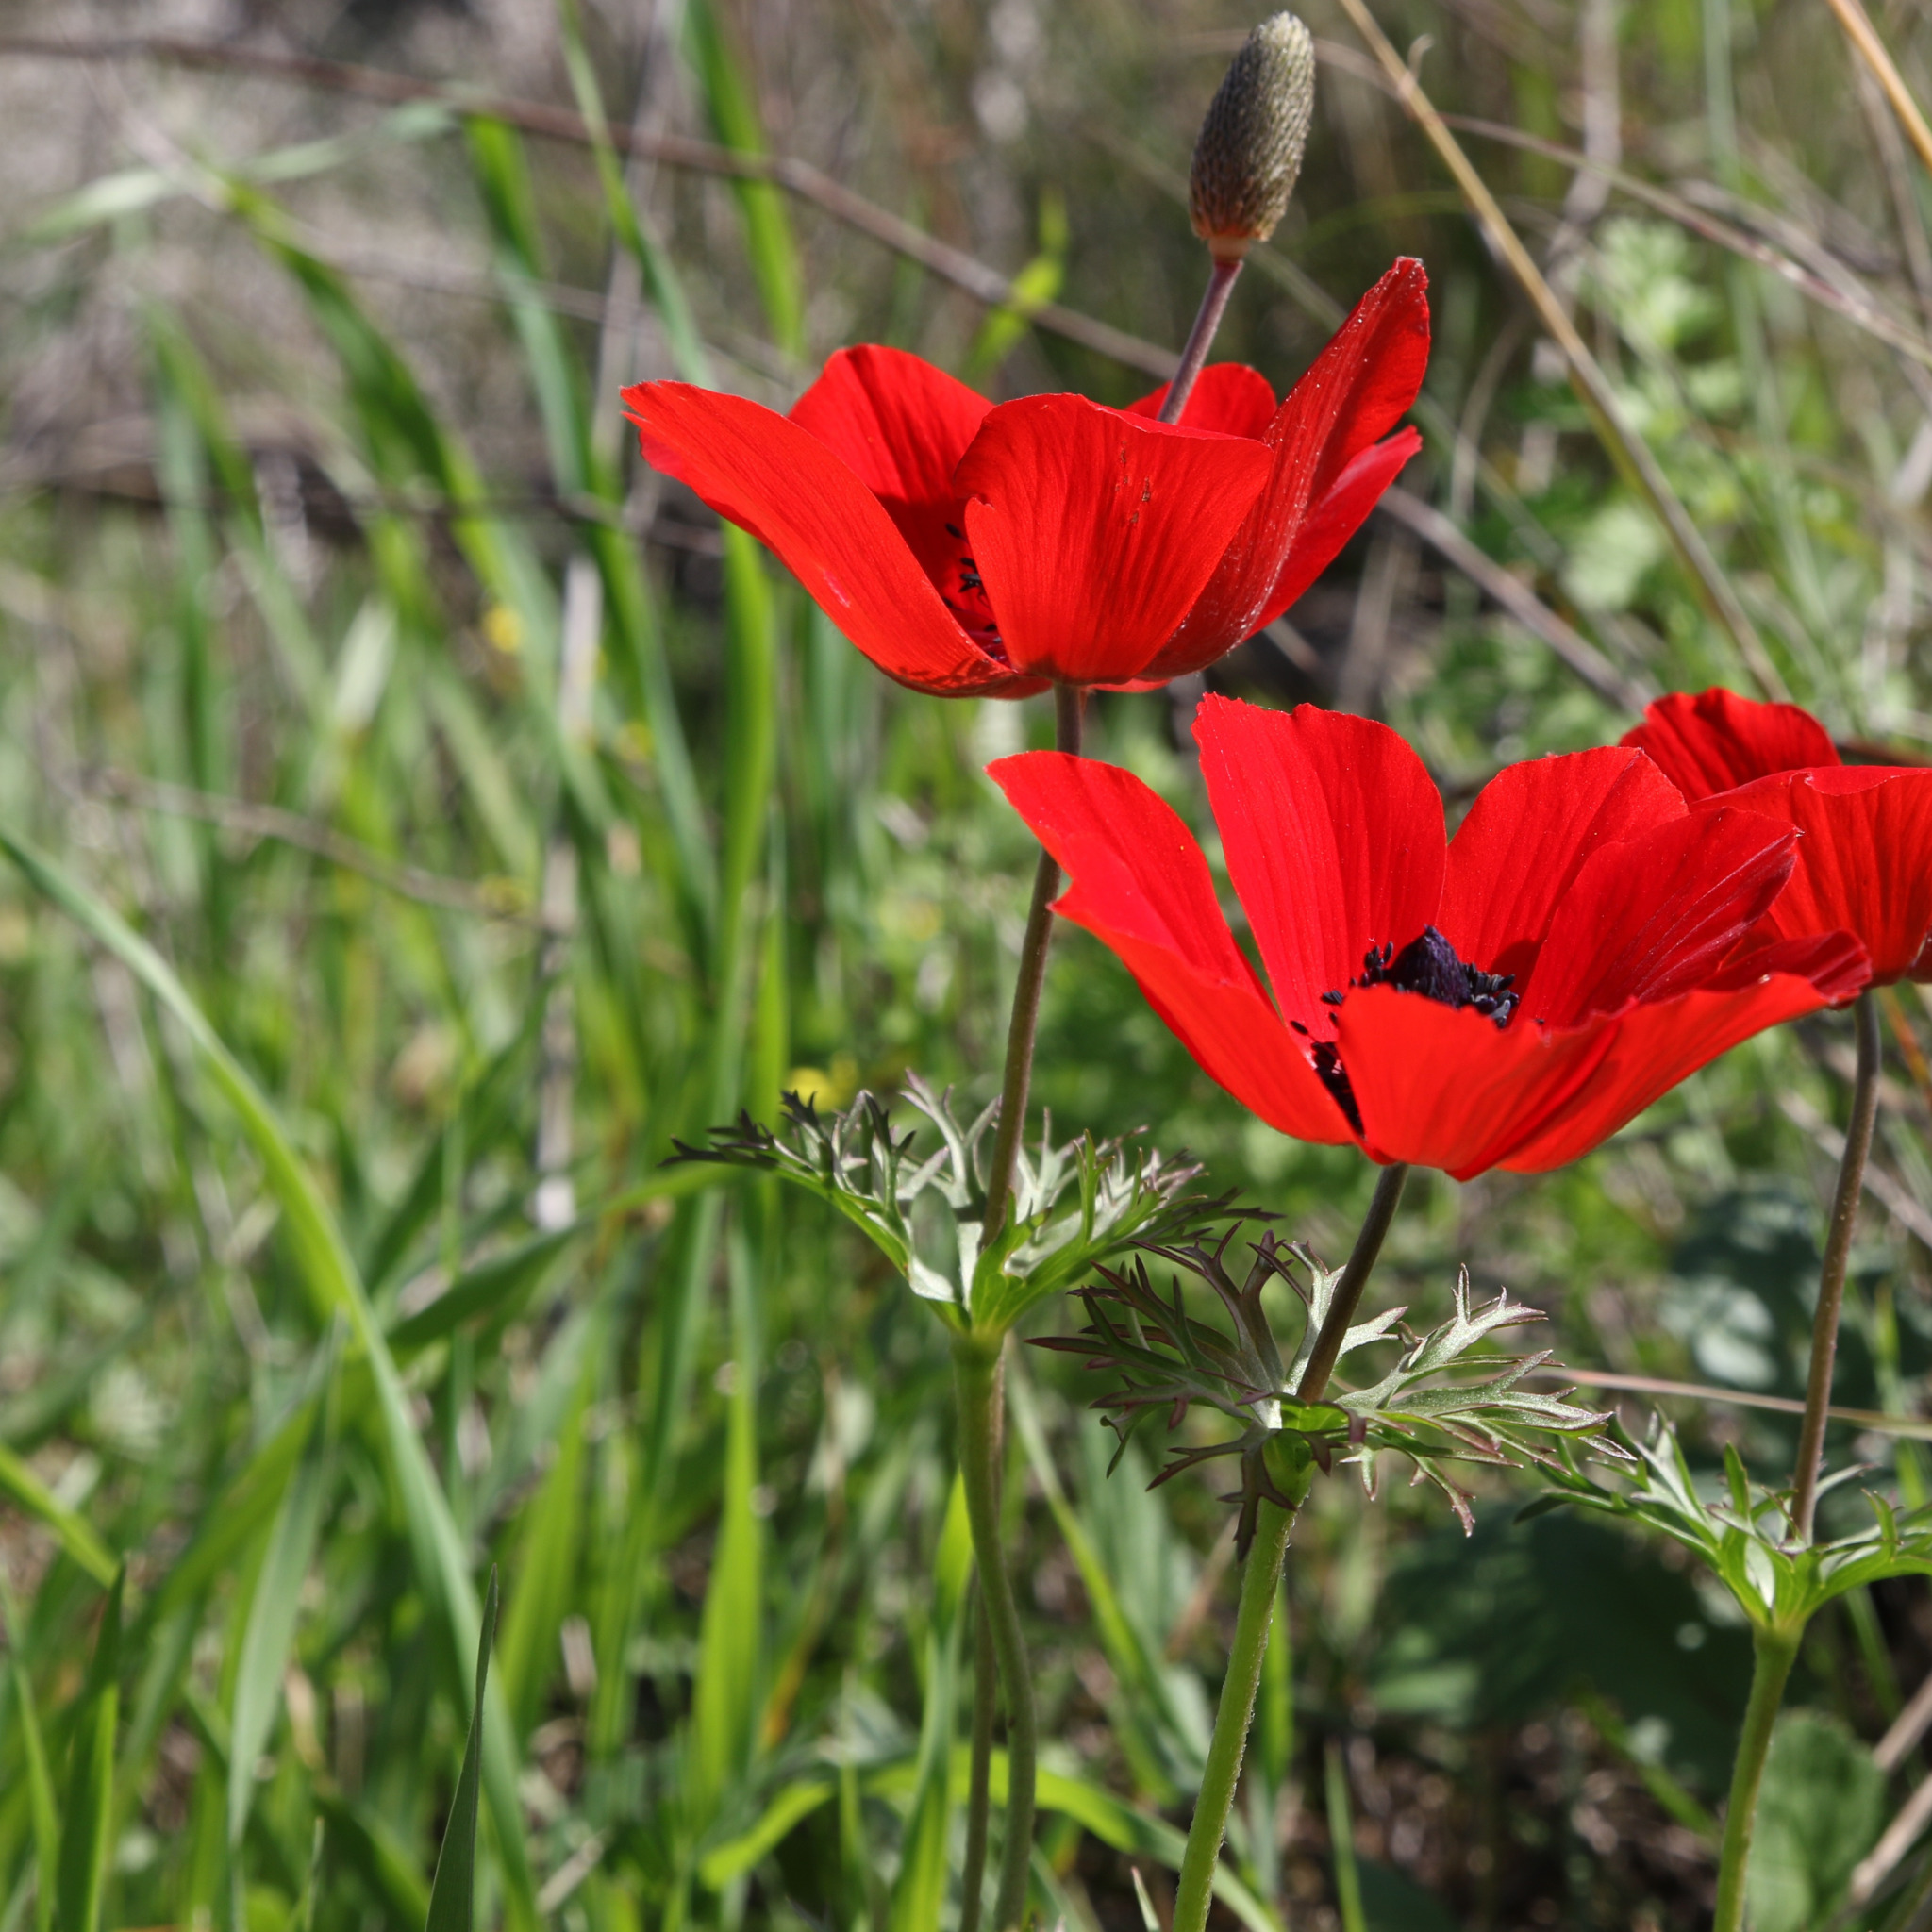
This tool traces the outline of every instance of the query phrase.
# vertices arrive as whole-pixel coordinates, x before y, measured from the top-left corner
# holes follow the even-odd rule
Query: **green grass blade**
[[[516,131],[497,121],[470,116],[464,124],[473,174],[491,230],[497,273],[509,297],[510,311],[524,352],[544,428],[551,465],[559,491],[583,493],[592,488],[591,434],[577,365],[568,348],[558,316],[552,308],[535,299],[529,291],[544,275],[531,181],[523,143]]]
[[[193,171],[138,167],[99,177],[45,208],[10,246],[23,249],[53,244],[194,192]],[[411,143],[438,137],[449,129],[455,117],[441,102],[409,102],[368,129],[285,147],[233,165],[237,175],[262,184],[310,178],[331,171],[390,142]]]
[[[635,697],[652,737],[651,757],[679,866],[680,883],[698,930],[707,934],[715,913],[713,872],[701,794],[664,653],[660,620],[631,540],[622,531],[603,527],[591,535],[614,626],[628,655]],[[635,259],[682,380],[709,386],[712,373],[678,274],[630,196],[609,133],[602,92],[583,41],[574,0],[558,0],[562,52],[580,112],[591,133],[599,179],[615,239]],[[620,478],[592,472],[613,505],[622,501]],[[615,407],[615,398],[594,397],[592,409]]]
[[[753,1497],[758,1480],[756,1316],[752,1302],[758,1291],[753,1245],[743,1231],[734,1226],[728,1243],[735,1379],[729,1398],[723,1514],[703,1608],[686,1777],[689,1818],[695,1837],[708,1827],[733,1786],[745,1773],[753,1744],[762,1650],[764,1532]]]
[[[319,717],[326,678],[323,651],[299,598],[268,538],[257,495],[255,476],[247,454],[234,433],[225,406],[210,372],[177,318],[156,303],[142,312],[148,346],[156,366],[158,384],[199,437],[202,462],[226,500],[224,524],[245,580],[291,680],[312,717]]]
[[[410,1851],[377,1814],[364,1807],[349,1803],[326,1788],[318,1794],[318,1809],[328,1829],[330,1846],[336,1857],[358,1875],[385,1910],[388,1921],[408,1926],[422,1923],[429,1910],[429,1889],[425,1885]]]
[[[1326,1747],[1324,1762],[1324,1789],[1335,1889],[1343,1932],[1367,1932],[1353,1836],[1352,1815],[1346,1772],[1339,1745],[1331,1740]]]
[[[613,142],[600,86],[584,42],[575,0],[559,0],[558,12],[562,50],[578,108],[590,131],[608,211],[619,241],[634,257],[665,333],[679,378],[701,386],[712,386],[710,362],[694,321],[681,277],[630,196]]]
[[[280,1702],[283,1677],[293,1638],[302,1588],[314,1555],[329,1484],[332,1427],[331,1405],[325,1397],[316,1409],[303,1453],[278,1509],[243,1631],[230,1717],[230,1756],[227,1785],[227,1831],[231,1856],[239,1855],[256,1787],[255,1766],[266,1746]],[[334,1330],[324,1346],[332,1357],[336,1347]]]
[[[10,1660],[10,1672],[25,1764],[36,1858],[36,1932],[51,1932],[58,1892],[59,1854],[59,1824],[53,1780],[21,1641],[20,1618],[10,1592],[0,1578],[0,1620],[4,1620]]]
[[[769,181],[735,180],[732,185],[745,226],[748,254],[774,343],[789,356],[805,352],[803,277],[788,209],[779,190]],[[766,147],[753,92],[710,0],[689,0],[686,17],[687,40],[712,125],[721,143],[745,155],[763,156]]]
[[[407,1362],[468,1322],[487,1319],[494,1325],[512,1318],[551,1271],[558,1257],[584,1236],[580,1225],[536,1235],[509,1250],[492,1255],[464,1272],[434,1301],[389,1331],[390,1346],[399,1362]]]
[[[50,1527],[70,1557],[105,1587],[114,1582],[119,1565],[87,1521],[59,1502],[22,1458],[0,1445],[0,1492],[9,1496],[17,1506]]]
[[[889,1932],[921,1932],[939,1924],[947,1892],[954,1804],[953,1752],[958,1691],[961,1611],[972,1569],[972,1543],[962,1479],[956,1473],[936,1556],[933,1614],[929,1629],[917,1786],[904,1837],[901,1870],[892,1895]]]
[[[405,1511],[419,1581],[452,1648],[465,1655],[475,1644],[480,1615],[463,1544],[413,1423],[399,1374],[338,1224],[263,1093],[218,1036],[167,963],[115,913],[58,865],[2,827],[0,847],[36,888],[121,960],[181,1027],[213,1081],[240,1118],[282,1209],[285,1227],[320,1322],[346,1316],[353,1343],[366,1359],[373,1377],[384,1448]],[[515,1907],[533,1914],[534,1900],[512,1761],[500,1731],[489,1766],[490,1797]]]
[[[960,370],[963,379],[977,386],[992,375],[1026,333],[1036,308],[1058,299],[1064,280],[1069,234],[1065,199],[1057,190],[1042,191],[1040,206],[1039,230],[1040,251],[1012,279],[1013,302],[987,314]]]
[[[750,1830],[709,1850],[698,1862],[700,1883],[716,1891],[751,1869],[771,1851],[801,1822],[836,1797],[838,1786],[832,1778],[799,1779],[779,1788]]]
[[[472,1715],[463,1760],[433,1879],[425,1923],[426,1932],[473,1932],[475,1858],[479,1791],[490,1657],[497,1622],[498,1580],[492,1567],[483,1607],[479,1629]]]
[[[124,1572],[116,1576],[108,1593],[92,1664],[76,1708],[58,1857],[54,1921],[56,1932],[97,1932],[107,1875],[113,1788],[115,1742],[119,1715],[119,1682]]]
[[[504,1631],[499,1674],[508,1712],[520,1737],[526,1737],[537,1720],[558,1654],[558,1635],[569,1609],[577,1572],[584,1513],[585,1424],[595,1384],[598,1350],[593,1338],[575,1396],[558,1434],[556,1459],[525,1507],[513,1572],[516,1581]]]

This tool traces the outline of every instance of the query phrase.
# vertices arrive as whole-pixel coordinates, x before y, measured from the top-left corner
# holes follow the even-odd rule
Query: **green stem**
[[[1260,1504],[1256,1536],[1244,1561],[1235,1634],[1219,1701],[1206,1768],[1184,1853],[1172,1932],[1204,1932],[1210,1905],[1214,1874],[1239,1779],[1260,1680],[1269,1632],[1294,1515],[1266,1499]]]
[[[993,1932],[1016,1932],[1023,1924],[1029,1888],[1036,1776],[1037,1724],[1032,1681],[1002,1543],[999,1517],[998,1453],[1003,1340],[959,1333],[953,1345],[959,1441],[958,1453],[977,1569],[981,1609],[996,1661],[1007,1718],[1008,1781],[1005,1835]]]
[[[1235,1639],[1219,1702],[1205,1773],[1184,1852],[1172,1932],[1204,1932],[1212,1894],[1212,1882],[1252,1724],[1272,1618],[1291,1533],[1301,1498],[1297,1492],[1293,1510],[1264,1499],[1259,1506],[1256,1536],[1244,1561]],[[1398,1206],[1408,1170],[1397,1163],[1381,1170],[1372,1201],[1296,1391],[1306,1401],[1323,1395]]]
[[[1397,1208],[1409,1170],[1406,1164],[1397,1163],[1382,1168],[1369,1209],[1336,1290],[1296,1392],[1305,1401],[1318,1400],[1324,1393]]]
[[[990,1624],[983,1605],[978,1603],[975,1584],[974,1695],[967,1821],[958,1932],[978,1932],[989,1836],[991,1773],[994,1713],[998,1686],[997,1664]]]
[[[1828,1229],[1814,1322],[1807,1396],[1796,1463],[1791,1514],[1795,1540],[1801,1545],[1811,1541],[1850,1246],[1861,1198],[1863,1175],[1873,1136],[1876,1109],[1881,1055],[1879,1022],[1874,995],[1868,990],[1856,1004],[1857,1062],[1851,1110]]]
[[[990,1242],[1003,1224],[1009,1202],[1012,1176],[1025,1118],[1041,992],[1054,920],[1051,907],[1060,886],[1060,868],[1043,848],[1038,864],[1012,1007],[994,1147],[988,1180],[983,1242]],[[1081,751],[1085,688],[1059,683],[1055,688],[1057,750],[1076,755]]]
[[[1754,1632],[1754,1669],[1744,1723],[1736,1756],[1722,1849],[1713,1932],[1740,1932],[1743,1918],[1745,1878],[1758,1799],[1773,1730],[1798,1646],[1798,1633],[1758,1628]]]

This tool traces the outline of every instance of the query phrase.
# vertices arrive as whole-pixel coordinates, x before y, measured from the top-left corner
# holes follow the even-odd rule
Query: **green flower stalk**
[[[1372,1490],[1384,1453],[1407,1456],[1469,1524],[1469,1498],[1442,1471],[1445,1460],[1554,1460],[1538,1437],[1595,1432],[1610,1418],[1520,1386],[1548,1354],[1511,1358],[1471,1352],[1497,1330],[1542,1318],[1506,1294],[1478,1306],[1462,1275],[1448,1321],[1419,1336],[1401,1326],[1401,1307],[1360,1323],[1356,1318],[1404,1189],[1407,1169],[1385,1167],[1346,1266],[1326,1272],[1305,1249],[1261,1236],[1244,1279],[1225,1265],[1232,1230],[1211,1248],[1138,1244],[1207,1283],[1232,1320],[1229,1332],[1190,1316],[1177,1286],[1170,1298],[1157,1291],[1142,1257],[1131,1271],[1102,1270],[1106,1286],[1079,1291],[1092,1320],[1082,1337],[1043,1339],[1037,1345],[1086,1357],[1091,1368],[1124,1378],[1096,1401],[1124,1444],[1149,1416],[1161,1415],[1174,1427],[1197,1401],[1225,1417],[1240,1432],[1223,1441],[1177,1449],[1155,1483],[1218,1457],[1237,1457],[1241,1473],[1236,1550],[1243,1565],[1237,1624],[1179,1877],[1174,1932],[1203,1932],[1219,1856],[1241,1774],[1291,1531],[1314,1478],[1343,1454]],[[1279,1279],[1306,1303],[1304,1333],[1292,1356],[1283,1353],[1261,1306],[1264,1289]],[[1400,1356],[1385,1374],[1362,1389],[1337,1389],[1333,1377],[1341,1359],[1374,1343],[1400,1343]],[[1491,1372],[1475,1380],[1450,1377],[1474,1367]]]

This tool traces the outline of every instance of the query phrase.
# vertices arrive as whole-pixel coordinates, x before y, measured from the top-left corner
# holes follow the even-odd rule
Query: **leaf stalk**
[[[1735,1760],[1722,1847],[1713,1932],[1740,1932],[1743,1918],[1745,1875],[1755,1828],[1756,1815],[1774,1727],[1798,1648],[1800,1632],[1760,1624],[1754,1626],[1754,1667],[1744,1724]]]

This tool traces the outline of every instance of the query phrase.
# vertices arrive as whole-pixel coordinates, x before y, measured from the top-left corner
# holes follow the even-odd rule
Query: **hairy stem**
[[[1042,849],[1037,869],[1009,1024],[1005,1069],[993,1152],[988,1178],[983,1241],[990,1242],[1003,1225],[1010,1197],[1012,1174],[1025,1120],[1041,999],[1054,921],[1051,905],[1060,887],[1060,870],[1049,853]],[[1076,754],[1081,750],[1085,688],[1061,683],[1055,688],[1057,750]]]
[[[1185,1848],[1172,1932],[1204,1932],[1211,1899],[1212,1882],[1252,1724],[1274,1603],[1296,1511],[1264,1499],[1259,1506],[1256,1535],[1244,1561],[1235,1637],[1216,1714],[1204,1777]],[[1381,1170],[1374,1193],[1296,1392],[1307,1401],[1324,1394],[1347,1331],[1379,1255],[1401,1196],[1408,1169],[1400,1163]]]
[[[1774,1726],[1798,1647],[1798,1633],[1758,1628],[1754,1632],[1754,1668],[1745,1719],[1735,1760],[1722,1848],[1713,1932],[1740,1932],[1743,1918],[1745,1875],[1754,1831],[1757,1807]]]
[[[1324,1393],[1397,1208],[1409,1170],[1406,1164],[1396,1163],[1381,1169],[1372,1202],[1336,1291],[1296,1392],[1303,1400],[1315,1401]]]
[[[1008,1773],[1006,1827],[992,1932],[1014,1932],[1023,1924],[1030,1874],[1036,1773],[1037,1729],[1033,1687],[1000,1534],[998,1484],[1003,1341],[960,1333],[953,1343],[961,1471],[977,1569],[982,1620],[990,1634],[1006,1710]]]
[[[1180,365],[1171,382],[1158,420],[1170,425],[1178,423],[1222,321],[1234,285],[1242,264],[1239,258],[1226,258],[1217,256],[1212,260],[1209,279],[1182,354]]]
[[[1215,1869],[1236,1791],[1257,1694],[1270,1629],[1294,1514],[1265,1499],[1260,1505],[1256,1535],[1244,1562],[1235,1634],[1217,1708],[1206,1768],[1184,1853],[1177,1890],[1172,1932],[1204,1932],[1210,1905]]]
[[[1795,1540],[1802,1545],[1811,1541],[1848,1259],[1875,1118],[1881,1054],[1878,1014],[1874,995],[1869,990],[1856,1002],[1857,1064],[1851,1109],[1826,1240],[1814,1323],[1806,1404],[1795,1469],[1792,1520]]]

